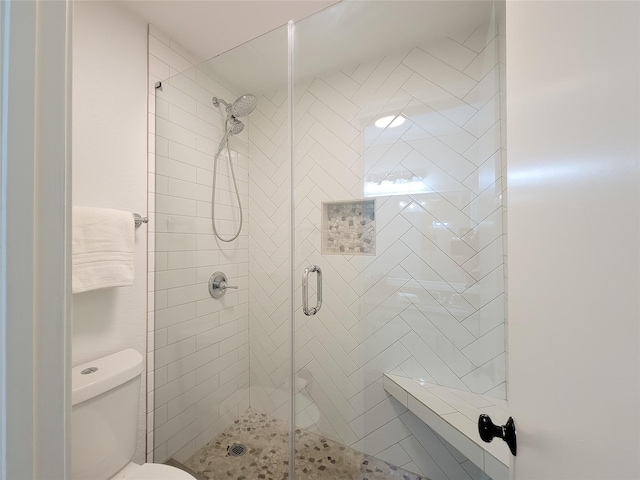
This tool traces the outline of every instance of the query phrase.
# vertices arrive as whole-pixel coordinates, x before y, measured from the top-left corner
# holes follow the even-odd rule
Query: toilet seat
[[[150,463],[146,463],[136,468],[128,468],[126,473],[122,476],[117,476],[113,479],[132,480],[196,480],[193,476],[182,470],[171,466],[160,464]]]

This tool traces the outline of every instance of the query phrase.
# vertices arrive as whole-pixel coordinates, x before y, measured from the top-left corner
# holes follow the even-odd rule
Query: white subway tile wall
[[[301,313],[300,288],[296,277],[296,412],[298,425],[433,479],[487,479],[485,474],[382,389],[382,374],[392,373],[477,393],[505,398],[505,324],[503,198],[505,192],[500,73],[497,26],[491,23],[455,38],[447,38],[322,77],[297,81],[294,96],[295,272],[315,263],[322,266],[324,302],[320,314],[310,318]],[[249,264],[250,378],[252,407],[283,418],[288,416],[287,378],[289,365],[288,278],[289,165],[286,130],[287,99],[285,90],[258,96],[258,114],[250,116],[249,157]],[[376,197],[376,256],[321,255],[321,202],[359,200],[384,187],[389,194]],[[382,117],[403,118],[403,124],[380,129],[373,124]]]
[[[221,243],[212,235],[211,212],[213,161],[225,119],[210,101],[214,95],[232,101],[235,95],[196,65],[198,60],[151,25],[149,32],[149,126],[150,133],[149,152],[150,192],[149,289],[153,294],[149,307],[149,381],[147,461],[161,462],[171,457],[183,462],[237,418],[249,405],[248,304],[248,180],[247,133],[234,140],[232,154],[246,222],[238,239],[230,243]],[[216,203],[217,228],[223,237],[230,237],[238,226],[239,215],[226,155],[218,171]],[[211,298],[208,291],[208,278],[218,269],[227,274],[230,284],[239,286],[220,299]],[[162,81],[162,91],[156,91],[154,87],[157,81]]]

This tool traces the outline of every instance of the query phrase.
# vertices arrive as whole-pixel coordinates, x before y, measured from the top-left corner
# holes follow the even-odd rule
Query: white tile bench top
[[[506,443],[499,439],[486,443],[481,440],[478,430],[478,418],[480,414],[488,414],[496,425],[504,425],[508,419],[507,402],[504,400],[418,381],[413,379],[396,375],[385,374],[383,381],[385,390],[467,457],[487,474],[495,480],[509,479],[509,465],[511,453]]]

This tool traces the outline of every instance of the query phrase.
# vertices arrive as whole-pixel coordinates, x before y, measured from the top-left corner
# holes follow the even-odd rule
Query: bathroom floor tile
[[[217,479],[252,480],[256,479],[275,480],[287,479],[289,466],[288,449],[288,423],[249,408],[238,420],[197,452],[185,462],[186,466],[206,478]],[[429,480],[412,473],[373,457],[359,452],[306,430],[298,429],[296,433],[296,477],[300,480]],[[239,456],[233,456],[232,449],[238,445],[246,446],[246,452]]]

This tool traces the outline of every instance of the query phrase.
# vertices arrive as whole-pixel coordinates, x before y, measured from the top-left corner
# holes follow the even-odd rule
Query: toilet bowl
[[[139,465],[132,462],[128,465],[120,472],[113,477],[113,480],[118,480],[122,479],[127,480],[194,480],[194,477],[186,472],[174,467],[166,465],[150,463]]]
[[[143,370],[143,356],[133,349],[127,349],[82,365],[72,369],[72,444],[71,448],[72,464],[71,480],[196,480],[190,474],[171,466],[149,463],[141,465],[132,462],[137,446],[140,389],[141,385],[140,376]]]

